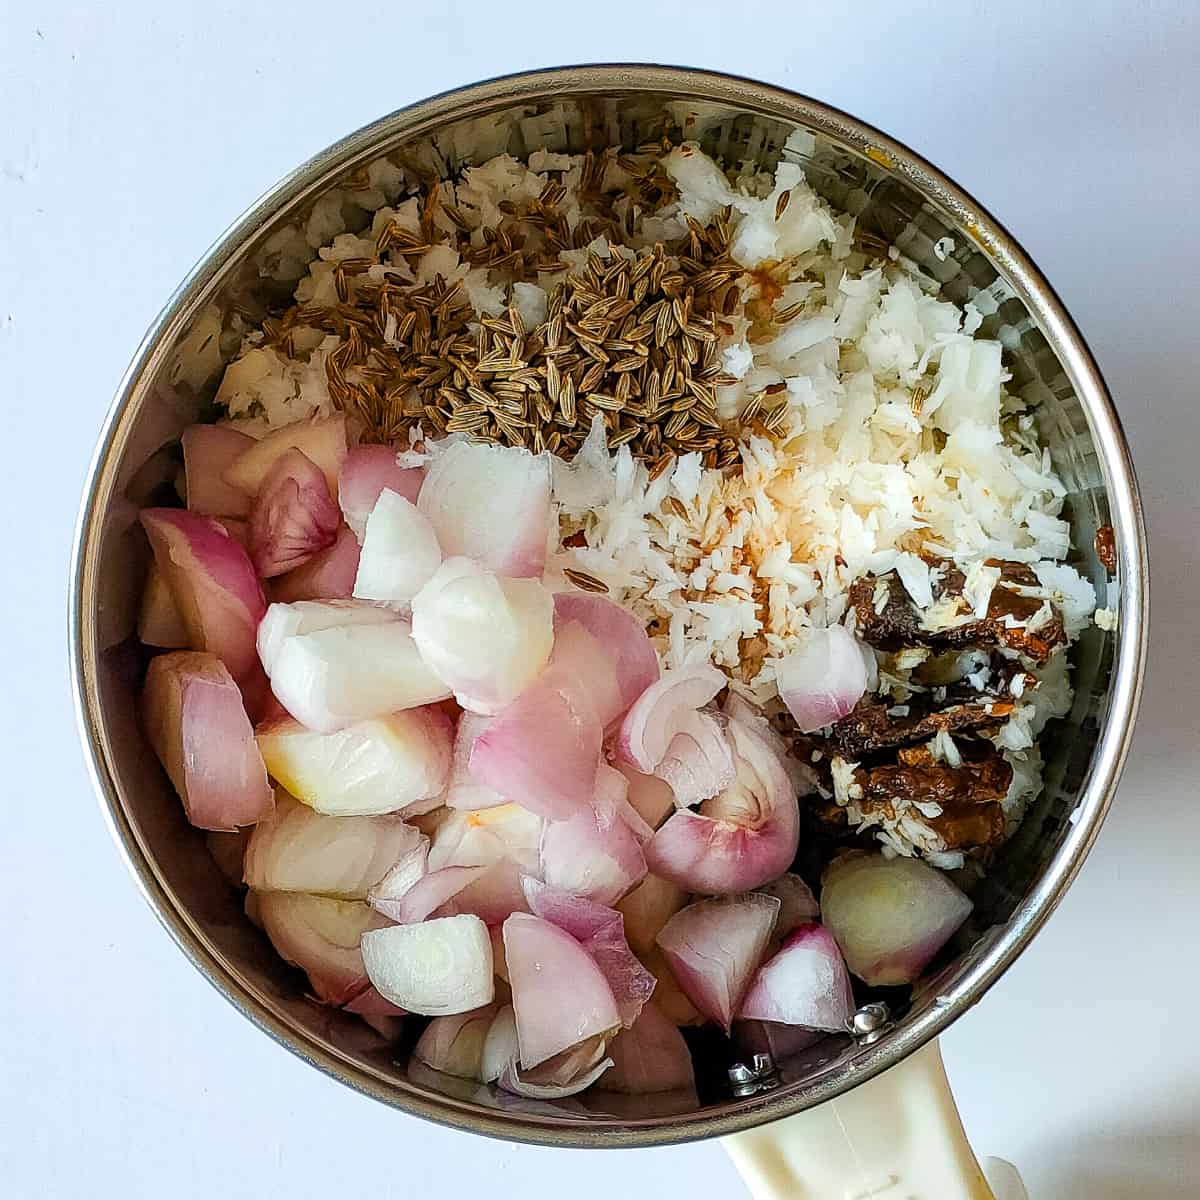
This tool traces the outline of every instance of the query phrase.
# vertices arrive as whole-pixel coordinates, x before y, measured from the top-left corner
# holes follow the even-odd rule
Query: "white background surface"
[[[1200,473],[1195,321],[1200,310],[1199,22],[1194,1],[826,4],[733,2],[560,4],[231,2],[13,3],[0,1],[0,598],[0,735],[4,766],[0,839],[0,1196],[13,1198],[494,1196],[588,1200],[630,1195],[733,1199],[745,1193],[719,1145],[584,1155],[487,1142],[419,1123],[336,1086],[261,1036],[193,972],[138,896],[103,828],[75,741],[63,644],[70,533],[85,467],[119,375],[161,302],[220,230],[283,173],[340,135],[408,101],[488,75],[563,61],[641,59],[723,68],[806,91],[858,114],[927,154],[1008,223],[1059,290],[1093,346],[1121,408],[1144,486],[1154,554],[1154,637],[1147,702],[1119,800],[1081,879],[1033,948],[943,1042],[966,1122],[978,1149],[1019,1163],[1037,1200],[1109,1200],[1200,1195],[1200,957],[1196,952],[1199,727],[1195,689]]]

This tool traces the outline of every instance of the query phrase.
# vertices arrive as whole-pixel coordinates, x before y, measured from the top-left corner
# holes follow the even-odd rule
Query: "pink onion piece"
[[[304,564],[273,579],[270,586],[270,599],[275,602],[348,599],[352,596],[359,563],[360,549],[357,539],[347,526],[341,525],[331,545],[315,554]]]
[[[325,477],[329,495],[336,495],[341,467],[347,455],[347,429],[344,413],[330,417],[297,421],[270,432],[251,446],[227,467],[223,475],[225,482],[250,496],[255,496],[280,457],[292,449],[298,449],[319,468]]]
[[[248,844],[245,861],[245,883],[254,890],[304,892],[346,899],[364,899],[420,837],[419,832],[393,816],[328,817],[317,813],[281,792],[277,792],[275,814],[257,824]]]
[[[630,946],[639,956],[644,957],[654,952],[656,936],[668,920],[686,904],[689,894],[672,882],[648,873],[639,884],[617,903],[616,908],[624,916],[624,930]]]
[[[446,867],[424,875],[398,898],[391,898],[381,894],[381,888],[372,889],[368,896],[369,902],[374,909],[399,924],[413,924],[421,922],[434,913],[447,907],[462,890],[485,874],[490,867]],[[446,911],[441,915],[456,915],[456,912]]]
[[[600,1089],[630,1094],[648,1094],[695,1087],[695,1080],[692,1059],[686,1043],[676,1026],[663,1015],[652,1001],[645,1006],[632,1026],[618,1034],[609,1044],[607,1051],[614,1064],[599,1081]]]
[[[512,1003],[501,1006],[487,1031],[481,1056],[481,1082],[488,1083],[495,1082],[509,1064],[518,1061],[519,1047],[515,1014]]]
[[[581,1041],[613,1030],[621,1024],[614,998],[602,972],[578,942],[551,923],[525,913],[514,913],[504,922],[504,940],[518,1033],[521,1068],[530,1069]]]
[[[730,746],[721,725],[713,714],[701,711],[684,714],[678,724],[678,730],[654,773],[671,787],[676,806],[686,808],[717,795],[733,781],[735,768]]]
[[[743,999],[740,1012],[742,1017],[834,1032],[842,1031],[854,1010],[854,1001],[849,976],[841,954],[831,934],[818,923],[800,925],[785,941],[782,948],[759,970]]]
[[[623,776],[602,763],[592,803],[564,820],[548,820],[543,831],[540,850],[541,874],[546,883],[555,888],[581,896],[601,904],[614,904],[646,875],[647,865],[639,835],[626,817],[627,807],[623,791],[614,795],[607,782],[613,778],[624,786]]]
[[[213,519],[174,509],[145,509],[140,516],[158,565],[188,633],[191,649],[209,651],[221,659],[235,679],[240,679],[257,665],[255,632],[266,608],[265,598],[247,552]]]
[[[639,956],[646,968],[655,976],[656,984],[654,999],[656,1004],[667,1018],[679,1027],[703,1025],[706,1019],[693,1004],[681,987],[664,952],[655,944],[650,952]]]
[[[820,913],[820,907],[809,886],[797,874],[785,873],[776,879],[755,888],[756,892],[774,897],[780,901],[781,907],[772,936],[776,939],[786,938],[796,927],[818,920]]]
[[[666,755],[673,739],[687,717],[711,701],[727,683],[725,675],[715,667],[705,664],[668,671],[642,693],[623,720],[619,734],[618,749],[623,759],[644,773],[651,774]]]
[[[399,465],[395,447],[380,445],[360,445],[350,449],[342,465],[337,484],[337,496],[346,522],[360,543],[364,536],[368,517],[385,488],[415,504],[425,477],[423,468],[404,468]]]
[[[451,813],[434,832],[428,862],[431,871],[450,865],[470,866],[491,866],[505,861],[517,864],[528,874],[537,873],[538,852],[543,826],[542,818],[513,803],[483,810]]]
[[[463,713],[458,723],[454,742],[451,768],[445,795],[445,803],[452,808],[460,810],[474,810],[492,807],[506,803],[505,797],[476,777],[470,768],[469,761],[475,742],[483,731],[489,726],[491,719],[471,713]]]
[[[607,1039],[594,1036],[581,1042],[533,1069],[523,1070],[518,1060],[510,1060],[497,1077],[498,1087],[513,1094],[537,1100],[559,1100],[579,1093],[594,1084],[612,1065],[612,1060],[604,1056]]]
[[[496,1005],[490,1004],[481,1008],[450,1016],[436,1017],[429,1023],[413,1050],[415,1057],[435,1070],[461,1078],[482,1082],[482,1057],[485,1040],[496,1014]]]
[[[778,914],[779,902],[774,898],[751,893],[742,896],[701,901],[686,907],[669,920],[656,939],[679,985],[699,1011],[728,1031],[759,965]]]
[[[190,510],[207,516],[246,518],[250,510],[250,499],[246,493],[226,483],[222,475],[231,464],[256,443],[254,439],[231,427],[213,424],[195,424],[184,430],[181,438],[187,488],[187,505]]]
[[[409,840],[390,869],[368,892],[366,901],[379,911],[385,911],[376,904],[377,900],[398,901],[427,873],[430,838],[419,832],[417,837]]]
[[[945,874],[917,859],[851,852],[834,861],[826,870],[822,881],[821,906],[823,921],[841,949],[850,970],[865,982],[876,987],[912,983],[970,914],[974,905]]]
[[[264,929],[282,959],[306,971],[316,997],[324,1003],[337,1006],[346,1003],[367,988],[368,982],[359,945],[362,934],[382,922],[366,904],[297,893],[261,892],[258,901],[258,910]]]
[[[330,495],[324,476],[318,467],[298,449],[290,449],[278,457],[260,486],[251,508],[248,548],[256,569],[262,578],[270,578],[287,572],[306,563],[318,552],[332,545],[341,524],[341,515]]]
[[[363,935],[361,945],[367,975],[383,997],[409,1011],[420,1015],[441,1016],[469,1011],[491,1003],[495,992],[490,938],[485,924],[473,915],[459,915],[369,931]]]
[[[802,732],[813,732],[831,724],[850,713],[867,690],[869,679],[869,667],[862,644],[844,626],[810,629],[807,641],[776,664],[776,675],[780,696]]]
[[[610,653],[590,632],[576,621],[562,622],[556,618],[553,649],[548,670],[552,671],[578,709],[591,708],[600,727],[607,727],[623,713],[624,707],[614,662]]]
[[[550,480],[548,459],[520,449],[460,442],[450,446],[429,464],[417,504],[432,522],[444,554],[472,558],[499,575],[511,577],[536,577],[542,574],[550,528]]]
[[[624,608],[601,596],[579,592],[557,593],[554,598],[556,635],[563,626],[574,622],[583,627],[609,655],[613,665],[620,697],[620,716],[661,676],[657,655],[641,622]]]
[[[461,558],[447,558],[412,601],[413,635],[430,670],[447,683],[463,708],[490,716],[502,710],[526,689],[541,671],[550,656],[553,640],[553,600],[539,580],[500,578],[473,561]]]
[[[267,667],[273,693],[290,713],[309,729],[331,733],[354,723],[443,700],[449,690],[430,672],[417,649],[407,622],[397,620],[378,623],[344,625],[283,638],[275,662]]]
[[[272,812],[273,796],[240,691],[225,665],[212,653],[176,652],[155,657],[148,670],[142,700],[143,720],[149,740],[181,798],[189,822],[198,827],[213,830],[230,830],[260,821]]]
[[[760,1053],[769,1055],[776,1064],[782,1064],[795,1055],[820,1042],[825,1035],[818,1030],[772,1022],[738,1019],[733,1025],[733,1038],[746,1054]]]
[[[765,713],[756,705],[731,689],[721,709],[729,721],[734,721],[757,732],[773,749],[785,768],[796,796],[809,795],[817,790],[817,776],[811,766],[795,757],[787,741],[771,724]]]
[[[656,776],[644,774],[625,762],[616,762],[615,767],[626,779],[628,786],[627,800],[646,826],[653,832],[676,810],[674,795],[669,784]]]
[[[269,773],[297,799],[328,815],[371,815],[396,811],[400,815],[440,796],[448,777],[451,751],[451,722],[436,707],[424,706],[361,722],[329,734],[312,732],[290,718],[260,726],[255,737]]]
[[[622,914],[603,905],[551,888],[537,880],[525,877],[522,884],[530,909],[535,915],[553,923],[576,939],[587,951],[603,974],[612,992],[623,1028],[631,1027],[654,990],[655,980],[632,953],[625,936]]]
[[[140,609],[137,629],[139,640],[145,645],[157,648],[170,649],[186,648],[189,643],[189,634],[162,574],[152,561],[147,576]]]
[[[587,811],[595,792],[603,730],[591,706],[579,701],[573,682],[551,669],[492,721],[475,742],[469,758],[469,768],[474,777],[507,798],[551,820],[565,820]]]
[[[432,525],[410,500],[386,488],[380,495],[367,520],[354,591],[355,597],[381,602],[401,610],[408,610],[413,598],[430,579],[442,562],[442,554]]]
[[[799,813],[796,799],[779,756],[756,732],[734,721],[727,731],[737,759],[737,774],[733,784],[715,799],[704,803],[699,813],[683,810],[671,817],[646,845],[645,853],[650,872],[671,880],[690,891],[708,894],[731,894],[756,888],[784,873],[796,855],[799,839]]]
[[[480,918],[490,927],[501,925],[512,913],[528,911],[521,885],[522,867],[510,859],[504,859],[485,869],[480,877],[472,881],[457,894],[448,906],[438,910],[437,915],[450,911],[470,913]]]
[[[408,1015],[407,1011],[383,998],[373,986],[369,985],[343,1006],[344,1011],[365,1017],[401,1017]]]

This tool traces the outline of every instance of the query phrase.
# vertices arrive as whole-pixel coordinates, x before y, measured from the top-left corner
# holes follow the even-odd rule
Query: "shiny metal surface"
[[[1111,400],[1086,346],[1055,294],[1014,240],[984,209],[925,161],[869,126],[818,102],[752,81],[674,68],[598,65],[524,74],[450,92],[393,114],[334,145],[285,179],[224,235],[169,301],[137,352],[106,421],[86,486],[76,539],[69,618],[74,684],[81,732],[107,821],[144,895],[175,940],[205,977],[259,1027],[307,1061],[361,1091],[419,1116],[494,1136],[562,1145],[629,1146],[669,1143],[733,1132],[822,1102],[885,1070],[925,1043],[976,1002],[1036,933],[1073,879],[1098,832],[1126,755],[1141,685],[1146,649],[1147,579],[1145,536],[1132,466]],[[668,128],[698,139],[711,151],[772,166],[793,129],[808,130],[815,140],[802,157],[814,186],[943,281],[943,293],[958,302],[973,299],[985,315],[984,333],[1004,341],[1013,388],[1034,405],[1039,427],[1070,493],[1068,508],[1080,565],[1104,599],[1107,577],[1092,548],[1097,527],[1111,523],[1117,536],[1116,633],[1091,630],[1075,649],[1076,708],[1049,739],[1046,791],[975,896],[977,913],[956,944],[957,957],[917,989],[912,1007],[871,1044],[833,1037],[781,1064],[782,1087],[752,1098],[718,1100],[701,1088],[701,1105],[674,1097],[530,1103],[410,1067],[363,1025],[304,1000],[296,974],[279,963],[219,875],[140,738],[133,699],[143,664],[131,632],[146,559],[136,509],[174,478],[178,432],[206,410],[222,360],[235,345],[239,320],[255,322],[282,291],[267,277],[287,239],[318,199],[384,155],[414,172],[444,173],[500,150],[599,148],[617,140],[633,145]],[[955,251],[943,262],[931,248],[945,234],[955,238]]]

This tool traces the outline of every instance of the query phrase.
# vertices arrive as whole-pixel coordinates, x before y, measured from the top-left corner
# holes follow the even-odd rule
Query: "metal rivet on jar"
[[[870,1044],[884,1035],[893,1024],[889,1008],[884,1002],[874,1002],[863,1006],[855,1012],[848,1023],[849,1032],[863,1044]]]

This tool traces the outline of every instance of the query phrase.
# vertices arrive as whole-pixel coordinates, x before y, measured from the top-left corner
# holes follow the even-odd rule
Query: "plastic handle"
[[[1003,1200],[993,1193],[968,1143],[950,1088],[936,1040],[882,1075],[825,1104],[759,1128],[727,1137],[724,1143],[755,1200]]]

